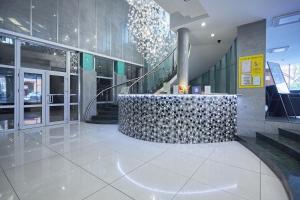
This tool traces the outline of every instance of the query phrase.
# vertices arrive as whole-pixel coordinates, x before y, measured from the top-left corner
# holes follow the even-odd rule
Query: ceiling
[[[191,0],[186,2],[183,0],[154,0],[171,14],[171,28],[175,30],[181,27],[185,27],[190,29],[190,40],[192,47],[190,59],[190,71],[189,69],[190,81],[196,78],[201,74],[205,72],[217,62],[226,52],[230,47],[237,35],[237,27],[241,25],[265,19],[270,21],[273,17],[294,11],[300,10],[300,0],[225,0]],[[201,27],[202,22],[206,23],[205,28]],[[215,34],[214,38],[210,37],[211,33]],[[216,40],[220,40],[223,41],[219,44]]]
[[[275,27],[269,26],[267,29],[267,61],[278,62],[276,63],[285,64],[300,64],[300,22],[297,23],[289,24],[283,26]],[[269,50],[271,49],[283,47],[287,47],[288,45],[288,49],[286,51],[278,53],[270,53]]]

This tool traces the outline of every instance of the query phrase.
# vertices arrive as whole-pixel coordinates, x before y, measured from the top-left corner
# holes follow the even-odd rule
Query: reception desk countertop
[[[138,94],[134,95],[118,95],[119,107],[119,129],[122,133],[135,138],[154,142],[175,143],[203,143],[214,142],[233,141],[235,137],[237,126],[236,122],[237,112],[237,95],[218,94],[204,95],[171,95],[165,94],[161,95],[143,94]]]

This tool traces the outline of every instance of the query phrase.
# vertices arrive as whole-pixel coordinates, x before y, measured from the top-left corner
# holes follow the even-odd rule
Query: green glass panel
[[[119,75],[125,75],[125,63],[120,61],[115,61],[115,72]]]
[[[94,56],[91,54],[85,53],[81,53],[81,67],[86,71],[90,71],[94,70]]]

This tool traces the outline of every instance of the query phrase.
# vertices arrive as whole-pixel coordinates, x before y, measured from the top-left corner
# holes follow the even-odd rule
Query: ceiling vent
[[[273,18],[273,25],[274,27],[281,26],[294,23],[300,22],[300,11],[296,11],[298,12],[295,12],[279,16]]]

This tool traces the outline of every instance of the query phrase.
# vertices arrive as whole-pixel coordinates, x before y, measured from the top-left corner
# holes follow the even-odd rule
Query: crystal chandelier
[[[130,35],[137,47],[137,51],[142,54],[146,61],[150,66],[154,66],[167,56],[173,49],[175,44],[176,36],[170,29],[170,23],[169,14],[164,10],[155,2],[152,0],[127,0],[129,5],[128,24],[128,28]]]

